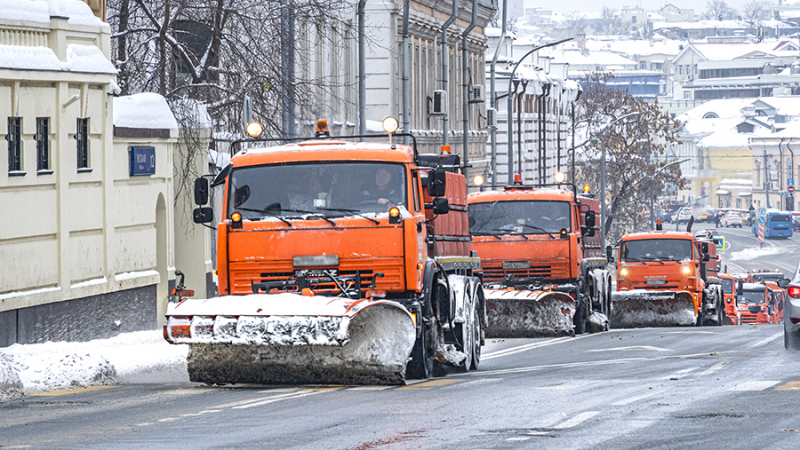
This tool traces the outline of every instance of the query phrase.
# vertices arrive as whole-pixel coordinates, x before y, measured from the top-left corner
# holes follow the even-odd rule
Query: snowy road
[[[796,448],[800,442],[800,391],[800,357],[784,352],[780,326],[720,327],[626,330],[569,338],[491,341],[486,348],[480,372],[452,375],[402,387],[274,387],[252,386],[208,387],[180,381],[151,384],[128,384],[8,400],[0,404],[0,448],[76,448],[87,449],[132,448],[407,449],[613,448],[617,449],[662,448]]]
[[[787,239],[780,239],[772,238],[765,240],[763,247],[759,247],[758,238],[751,233],[750,228],[746,226],[742,228],[720,228],[715,230],[726,239],[726,249],[718,254],[722,256],[723,267],[727,264],[729,272],[736,273],[762,269],[771,270],[777,269],[788,276],[794,272],[800,259],[800,234]],[[713,229],[713,225],[703,224],[695,224],[694,229],[698,231],[708,228]]]

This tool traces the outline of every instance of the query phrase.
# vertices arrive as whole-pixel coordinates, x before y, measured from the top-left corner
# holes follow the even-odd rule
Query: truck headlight
[[[691,274],[691,270],[692,271],[690,266],[684,266],[682,269],[682,274],[686,276],[688,276]]]
[[[620,276],[622,277],[626,277],[629,273],[628,269],[624,268],[623,267],[620,271]]]

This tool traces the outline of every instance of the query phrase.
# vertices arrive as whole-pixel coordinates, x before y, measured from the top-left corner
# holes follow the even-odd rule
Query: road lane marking
[[[762,391],[767,389],[779,383],[779,381],[762,380],[764,381],[748,381],[740,383],[729,389],[729,391]]]
[[[119,386],[109,386],[103,385],[101,386],[90,386],[82,388],[73,389],[67,390],[62,390],[58,391],[33,394],[33,396],[58,396],[69,395],[87,392],[115,388]]]
[[[715,332],[710,331],[692,330],[687,330],[683,331],[674,331],[664,332],[664,334],[712,334],[712,335],[717,333]]]
[[[550,345],[570,340],[574,340],[582,337],[563,337],[561,338],[556,338],[538,342],[518,346],[493,352],[483,354],[481,360],[487,360],[500,357],[507,356]]]
[[[390,389],[396,387],[394,386],[355,386],[357,387],[353,387],[346,389],[349,391],[376,391]]]
[[[484,379],[479,379],[451,385],[442,387],[442,389],[450,389],[467,387],[471,387],[475,385],[490,383],[495,382],[503,381],[503,378],[482,378]]]
[[[658,393],[648,393],[650,394],[643,395],[622,400],[619,401],[611,404],[613,406],[623,406],[639,401],[655,396]]]
[[[722,361],[713,365],[709,368],[704,371],[699,373],[700,376],[704,376],[709,375],[723,368],[724,366],[729,364],[729,362],[727,361]]]
[[[671,351],[669,350],[652,346],[629,346],[625,347],[619,347],[603,349],[588,350],[588,352],[599,352],[612,351],[635,350],[660,351]]]
[[[300,389],[295,389],[290,393],[288,393],[264,397],[253,398],[245,400],[215,406],[215,408],[223,409],[226,408],[239,406],[271,399],[281,398],[293,396],[300,392]]]
[[[775,389],[777,391],[800,391],[800,381],[791,381]]]
[[[407,386],[401,387],[394,390],[426,389],[434,387],[444,386],[465,381],[466,380],[460,379],[438,379]]]
[[[247,409],[252,407],[256,407],[284,400],[291,399],[295,399],[317,394],[325,391],[318,391],[303,392],[295,394],[291,396],[283,396],[280,398],[273,398],[253,403],[237,406],[235,406],[231,409]]]
[[[765,345],[783,336],[783,332],[780,332],[770,337],[756,343],[750,346],[750,348],[757,348]]]
[[[662,379],[667,380],[676,379],[678,378],[682,375],[684,375],[693,371],[699,368],[700,367],[691,367],[693,368],[689,368],[681,370],[680,370],[668,376],[662,378]]]
[[[525,441],[530,439],[530,437],[512,437],[505,440],[510,441]]]
[[[551,427],[554,429],[566,429],[574,427],[587,420],[595,416],[600,413],[597,411],[587,411],[576,416],[558,425]]]
[[[494,375],[522,373],[552,368],[562,368],[583,367],[627,363],[631,362],[654,361],[670,359],[681,359],[709,357],[709,353],[701,353],[682,355],[671,355],[645,358],[645,357],[629,358],[583,362],[563,363],[507,369],[501,369],[490,371],[482,371],[468,372],[463,376],[488,375]],[[717,352],[718,355],[724,352]]]

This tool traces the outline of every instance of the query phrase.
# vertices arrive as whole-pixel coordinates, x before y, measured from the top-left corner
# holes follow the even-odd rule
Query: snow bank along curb
[[[171,345],[164,341],[159,330],[123,334],[113,338],[80,343],[68,342],[52,342],[40,344],[16,345],[6,348],[0,348],[0,400],[25,395],[58,390],[99,385],[111,385],[123,382],[187,382],[186,362],[187,346]]]

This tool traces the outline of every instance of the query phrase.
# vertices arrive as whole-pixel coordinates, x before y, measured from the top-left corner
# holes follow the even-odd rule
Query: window
[[[681,65],[678,66],[679,70],[679,75],[683,75],[683,66]]]
[[[684,91],[684,99],[688,100],[692,98],[691,96],[691,92],[689,91]]]
[[[53,173],[50,169],[49,140],[49,118],[37,118],[36,127],[36,135],[35,135],[37,154],[37,172],[42,173]]]
[[[639,64],[639,68],[642,70],[646,70],[647,66],[647,62],[645,61],[640,61]]]
[[[22,171],[22,161],[21,128],[21,117],[8,117],[8,129],[6,137],[8,144],[8,169],[9,173]]]
[[[88,127],[89,119],[87,118],[77,118],[77,131],[75,137],[77,144],[77,165],[78,171],[82,171],[82,169],[89,169]]]

